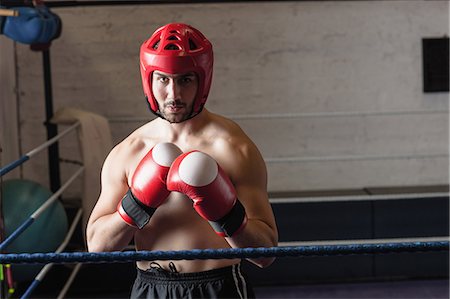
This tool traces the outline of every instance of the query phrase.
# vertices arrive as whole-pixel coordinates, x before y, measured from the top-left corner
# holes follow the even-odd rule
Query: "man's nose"
[[[167,94],[169,99],[179,99],[181,98],[180,94],[180,87],[178,83],[174,80],[170,80],[170,82],[167,87]]]

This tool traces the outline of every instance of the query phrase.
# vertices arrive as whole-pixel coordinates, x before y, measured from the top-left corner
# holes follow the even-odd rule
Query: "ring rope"
[[[53,263],[49,263],[44,266],[36,276],[30,285],[20,298],[22,299],[29,298],[29,297],[32,293],[38,286],[43,280],[54,264]],[[62,252],[66,247],[70,240],[74,232],[77,227],[77,225],[81,218],[82,214],[82,209],[79,209],[76,215],[64,240],[60,245],[55,252],[58,253]]]
[[[347,195],[329,196],[297,197],[272,197],[269,199],[272,204],[304,203],[310,203],[317,202],[315,203],[326,202],[338,202],[361,201],[369,201],[392,200],[417,199],[443,198],[450,198],[450,192],[431,192],[427,193],[423,193],[414,193],[392,194],[384,194],[362,195]]]
[[[58,198],[80,174],[84,171],[84,167],[80,167],[72,176],[72,177],[68,179],[64,185],[49,198],[47,200],[43,205],[39,208],[26,220],[14,231],[0,244],[0,252],[6,248],[30,226],[31,226],[38,217],[49,207],[53,204],[54,201],[58,199]]]
[[[80,263],[79,263],[75,265],[70,275],[62,289],[56,299],[62,299],[66,298],[66,293],[67,293],[81,268],[82,264]]]
[[[433,236],[431,237],[424,237],[404,238],[400,238],[366,239],[359,239],[337,240],[327,240],[305,241],[282,241],[278,243],[278,246],[299,246],[322,245],[333,245],[337,244],[341,245],[346,244],[354,244],[352,245],[361,244],[372,244],[395,243],[400,243],[423,242],[442,242],[449,241],[449,237],[437,236]]]
[[[61,253],[67,246],[72,237],[74,232],[77,227],[78,223],[81,219],[83,213],[82,209],[79,209],[64,240],[60,245],[55,252],[57,253]],[[37,280],[42,281],[45,276],[48,272],[53,264],[48,264],[36,275],[35,280]]]
[[[137,261],[164,260],[226,259],[245,258],[276,257],[300,257],[323,256],[349,255],[364,254],[381,254],[407,252],[449,251],[449,241],[443,241],[441,242],[417,242],[395,243],[371,244],[348,244],[326,245],[303,246],[289,247],[245,248],[200,249],[172,251],[151,251],[99,252],[95,253],[91,252],[36,253],[4,254],[0,254],[0,263],[18,264],[23,263],[80,263],[128,262]]]
[[[443,152],[436,152],[438,153],[423,154],[409,153],[393,155],[347,155],[325,156],[310,156],[294,157],[296,156],[288,157],[269,157],[264,159],[265,162],[274,164],[277,163],[295,163],[318,162],[341,161],[366,161],[377,160],[400,159],[416,159],[439,158],[448,158],[450,154]]]
[[[80,124],[80,122],[77,122],[59,134],[40,145],[27,153],[21,157],[17,160],[10,163],[1,168],[0,169],[0,177],[6,174],[30,159],[33,156],[54,143],[66,135],[73,130],[77,128]]]

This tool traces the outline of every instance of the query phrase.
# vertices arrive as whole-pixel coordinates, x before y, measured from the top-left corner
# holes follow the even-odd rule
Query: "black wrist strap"
[[[145,205],[134,196],[130,189],[128,191],[121,201],[121,205],[126,214],[130,217],[138,228],[141,229],[148,223],[156,208],[149,207]]]
[[[208,221],[212,227],[216,232],[224,235],[227,237],[231,237],[241,226],[244,221],[246,216],[245,209],[237,198],[236,203],[227,215],[216,221]]]

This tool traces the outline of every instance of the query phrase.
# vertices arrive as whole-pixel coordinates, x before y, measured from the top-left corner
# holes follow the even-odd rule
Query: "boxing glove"
[[[177,146],[171,143],[159,143],[154,146],[144,157],[138,165],[133,175],[129,189],[126,194],[119,203],[117,210],[119,214],[125,222],[132,226],[135,226],[141,229],[147,224],[158,206],[163,203],[170,193],[167,189],[166,184],[167,174],[172,163],[182,152]]]
[[[15,17],[7,17],[1,21],[1,33],[15,41],[26,44],[46,44],[59,37],[62,29],[62,25],[60,17],[52,12],[46,7],[42,5],[39,5],[33,8],[29,7],[15,7],[11,9],[18,11],[19,15]]]
[[[199,215],[208,221],[218,235],[225,237],[230,237],[234,234],[238,233],[245,225],[247,221],[247,217],[243,206],[237,198],[235,188],[227,175],[213,158],[206,154],[198,151],[192,151],[181,155],[174,161],[169,171],[167,179],[167,190],[180,192],[188,196],[193,202],[193,206]]]

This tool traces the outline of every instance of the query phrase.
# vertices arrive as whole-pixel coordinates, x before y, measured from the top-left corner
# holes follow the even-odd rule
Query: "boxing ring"
[[[71,177],[36,210],[12,233],[0,243],[0,264],[4,265],[5,275],[1,275],[2,279],[12,282],[11,267],[18,265],[45,265],[34,278],[28,288],[21,294],[21,298],[29,298],[44,280],[54,265],[61,264],[74,265],[69,278],[57,297],[64,298],[83,265],[88,264],[102,264],[129,263],[140,260],[175,260],[220,259],[270,257],[303,259],[310,257],[318,257],[381,256],[403,253],[449,253],[449,237],[440,235],[424,237],[422,233],[417,237],[393,238],[378,238],[326,239],[322,238],[315,241],[300,241],[294,239],[292,234],[282,240],[278,247],[266,248],[243,248],[201,249],[177,251],[136,251],[131,247],[121,252],[90,253],[83,251],[71,252],[66,249],[79,224],[84,210],[78,209],[65,238],[53,252],[17,253],[4,253],[16,240],[21,235],[34,225],[44,212],[50,208],[73,182],[84,173],[85,167],[81,166]],[[338,205],[344,205],[354,203],[373,206],[380,202],[419,201],[424,198],[431,199],[444,199],[448,201],[449,196],[448,192],[437,192],[394,194],[323,196],[290,196],[274,195],[270,196],[270,202],[277,213],[279,207],[303,204],[310,205],[331,203]],[[407,111],[367,111],[312,113],[282,113],[243,115],[227,115],[234,120],[317,118],[336,117],[356,117],[447,114],[449,111],[435,110],[409,110]],[[316,156],[264,157],[265,162],[269,164],[321,162],[326,161],[356,161],[404,159],[448,158],[448,153],[437,152],[431,154],[409,153],[393,155],[350,155]],[[0,178],[20,166],[40,152],[55,144],[58,140],[79,128],[80,124],[75,123],[61,133],[12,162],[0,168]],[[111,122],[146,122],[148,118],[118,118],[110,119]],[[61,5],[77,5],[77,1],[49,2],[49,7]],[[142,4],[142,1],[116,1],[115,5]],[[101,5],[101,1],[86,1],[81,5]],[[290,223],[280,226],[282,234]],[[14,293],[13,286],[10,284],[10,293]],[[288,265],[284,264],[285,270],[289,271]],[[45,55],[49,64],[48,51]],[[176,1],[168,1],[172,3],[179,3]],[[201,3],[205,1],[193,1]]]
[[[369,239],[300,241],[288,241],[280,242],[278,247],[264,248],[239,248],[203,249],[172,251],[135,251],[131,247],[124,251],[116,252],[91,253],[83,251],[73,252],[65,251],[67,245],[71,239],[83,213],[79,208],[63,241],[54,252],[14,253],[0,253],[0,264],[6,265],[7,277],[11,278],[10,268],[17,264],[32,265],[44,265],[30,285],[21,296],[21,298],[28,298],[44,279],[53,266],[57,264],[74,264],[71,274],[57,298],[63,298],[69,289],[83,264],[126,263],[142,260],[180,260],[213,259],[254,258],[258,257],[297,258],[334,256],[383,255],[402,253],[449,252],[449,236],[405,238]],[[425,194],[418,193],[404,194],[371,195],[278,197],[272,195],[269,200],[276,211],[276,206],[298,204],[366,202],[397,200],[416,200],[423,197],[448,198],[449,192],[437,192]],[[0,248],[3,252],[45,212],[73,182],[76,178],[83,174],[84,166],[80,166],[66,182],[35,211],[31,214],[27,220],[23,223],[0,244]],[[32,150],[17,160],[10,163],[0,169],[1,176],[21,165],[47,147],[53,144],[79,127],[79,123],[77,122],[53,138]],[[286,162],[267,158],[266,163],[281,163]],[[304,160],[294,159],[299,163]]]

